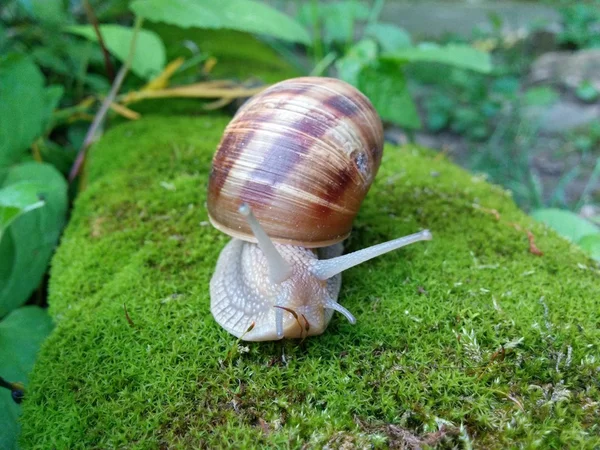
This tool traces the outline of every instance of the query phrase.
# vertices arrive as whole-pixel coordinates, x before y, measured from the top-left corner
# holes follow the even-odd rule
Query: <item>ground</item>
[[[49,292],[50,312],[57,326],[43,346],[33,372],[23,408],[21,444],[27,448],[262,448],[266,445],[288,448],[417,447],[427,445],[478,447],[594,448],[600,446],[600,388],[597,375],[600,370],[599,275],[595,265],[571,244],[531,220],[516,207],[508,193],[463,170],[432,152],[411,146],[386,148],[382,167],[358,217],[347,247],[352,250],[429,227],[435,238],[379,258],[345,272],[340,301],[358,318],[355,326],[336,314],[325,334],[300,342],[240,343],[216,324],[209,311],[209,281],[218,256],[228,238],[208,225],[205,198],[210,159],[229,117],[162,117],[157,115],[112,128],[93,149],[88,166],[87,189],[77,199],[70,222],[52,264]]]

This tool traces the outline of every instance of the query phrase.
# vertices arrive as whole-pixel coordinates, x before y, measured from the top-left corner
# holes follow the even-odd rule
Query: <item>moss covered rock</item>
[[[205,194],[211,157],[228,118],[218,117],[166,118],[156,116],[114,128],[94,148],[89,166],[89,186],[77,201],[70,223],[52,264],[49,306],[57,327],[42,348],[24,404],[22,444],[27,448],[149,448],[252,447],[311,448],[417,446],[446,443],[491,448],[521,446],[593,448],[599,446],[600,296],[598,271],[578,249],[534,222],[516,208],[508,194],[431,153],[412,147],[388,147],[377,179],[362,208],[347,247],[356,249],[427,227],[433,231],[434,240],[391,253],[345,272],[340,300],[358,319],[354,327],[337,313],[325,334],[301,342],[239,343],[216,324],[209,312],[209,281],[219,252],[229,239],[207,224]],[[526,230],[531,230],[543,257],[531,252]]]

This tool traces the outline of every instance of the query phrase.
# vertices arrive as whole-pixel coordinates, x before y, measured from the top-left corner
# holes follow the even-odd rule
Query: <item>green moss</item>
[[[149,118],[116,127],[93,149],[87,191],[80,196],[52,266],[49,305],[57,326],[43,347],[24,404],[22,444],[26,448],[148,448],[289,447],[392,446],[411,433],[435,441],[434,432],[442,423],[450,441],[470,440],[476,447],[592,448],[600,446],[599,340],[599,273],[580,251],[517,210],[507,193],[437,157],[413,147],[387,148],[381,170],[359,216],[348,246],[353,250],[426,227],[432,229],[435,239],[389,254],[346,272],[340,300],[359,320],[353,327],[337,314],[324,335],[301,342],[244,343],[238,348],[235,339],[220,328],[210,316],[208,283],[219,252],[229,238],[206,225],[205,193],[211,157],[227,118]],[[530,254],[527,235],[510,224],[531,229],[544,256]],[[500,221],[474,204],[500,212]],[[124,304],[134,325],[128,324]]]

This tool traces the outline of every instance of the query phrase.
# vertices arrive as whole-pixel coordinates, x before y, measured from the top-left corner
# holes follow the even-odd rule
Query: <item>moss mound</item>
[[[266,445],[284,448],[415,447],[435,444],[486,447],[597,448],[600,444],[599,342],[600,338],[598,271],[577,249],[519,212],[507,193],[421,149],[388,147],[376,182],[363,206],[348,246],[352,250],[429,227],[435,240],[388,254],[345,273],[340,300],[358,319],[354,327],[337,313],[325,334],[302,342],[239,343],[216,324],[209,312],[208,284],[219,252],[229,239],[206,224],[205,192],[211,157],[228,118],[162,118],[156,116],[114,128],[94,149],[90,163],[89,187],[78,199],[72,219],[53,262],[50,291],[51,311],[57,326],[43,348],[34,370],[24,407],[22,444],[28,448],[260,448]],[[531,254],[526,229],[532,230],[543,256]]]

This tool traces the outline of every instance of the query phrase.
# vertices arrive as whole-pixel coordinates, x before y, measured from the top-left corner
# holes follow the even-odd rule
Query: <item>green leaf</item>
[[[18,2],[27,13],[31,17],[42,22],[56,24],[62,23],[67,20],[65,4],[63,0],[18,0]]]
[[[437,132],[442,130],[448,126],[450,120],[450,116],[445,112],[441,110],[436,110],[429,113],[427,117],[427,128],[433,132]]]
[[[348,42],[352,42],[353,38],[355,22],[358,20],[364,20],[368,18],[369,13],[369,9],[364,3],[351,0],[324,4],[320,5],[322,18],[324,25],[324,40],[329,44],[336,42],[341,43]]]
[[[381,23],[375,23],[368,26],[365,31],[365,35],[375,38],[381,46],[383,51],[388,52],[392,52],[401,49],[407,48],[412,46],[412,40],[410,34],[404,29],[393,24]]]
[[[512,97],[518,94],[521,84],[518,77],[510,76],[503,76],[496,79],[492,82],[491,89],[494,94],[498,94],[507,97]],[[548,97],[551,96],[554,91],[550,88],[541,87],[541,88],[531,88],[532,93],[531,95],[540,97],[544,95]],[[488,97],[487,92],[480,95],[483,97]],[[467,76],[472,76],[472,74],[468,74]]]
[[[37,65],[52,72],[56,75],[73,76],[73,70],[68,62],[57,56],[55,48],[37,46],[31,50],[30,55]]]
[[[137,75],[142,78],[147,79],[151,78],[161,72],[165,66],[166,56],[165,47],[159,36],[155,33],[151,31],[141,29],[137,36],[135,53],[131,65],[131,70]],[[134,35],[134,28],[117,25],[100,25],[99,28],[108,51],[121,61],[126,61],[130,51],[131,41]],[[65,29],[69,32],[84,37],[94,42],[98,42],[98,38],[94,29],[91,25],[83,25],[79,26],[70,26]]]
[[[418,46],[399,50],[383,54],[382,59],[399,62],[429,62],[447,64],[459,68],[467,69],[483,73],[489,73],[492,69],[492,62],[489,54],[476,49],[468,45],[450,44],[443,46],[429,43]]]
[[[341,58],[335,63],[336,68],[338,72],[338,77],[347,82],[355,86],[358,86],[358,76],[363,67],[369,64],[375,60],[377,56],[377,45],[374,40],[366,39],[360,41],[350,48],[350,50]]]
[[[73,145],[66,144],[60,145],[48,139],[38,141],[39,149],[42,160],[47,163],[50,164],[66,177],[68,174],[73,164],[81,144],[75,147]],[[70,129],[80,123],[72,125],[67,132],[69,136]],[[83,142],[83,137],[82,140],[77,142]]]
[[[39,183],[21,182],[0,189],[0,242],[4,232],[12,222],[13,222],[20,216],[28,212],[41,207],[44,205],[44,201],[37,196],[41,189]]]
[[[556,102],[559,98],[559,94],[552,88],[548,86],[541,86],[539,87],[535,87],[527,90],[524,97],[525,104],[532,106],[548,106]]]
[[[45,112],[45,102],[44,79],[38,68],[28,59],[21,55],[11,55],[0,58],[0,168],[8,166],[18,161],[31,144],[43,131]]]
[[[52,329],[52,322],[45,310],[36,306],[27,306],[14,311],[0,322],[0,361],[2,362],[0,375],[7,381],[13,383],[18,382],[26,385],[40,346]],[[21,412],[20,406],[13,401],[10,390],[2,388],[0,392],[0,424],[0,448],[10,450],[18,448],[17,441],[20,429],[18,419]]]
[[[284,59],[273,49],[273,45],[286,46],[286,43],[270,39],[271,44],[267,44],[261,39],[248,33],[227,29],[213,30],[196,28],[190,29],[183,29],[170,24],[151,24],[153,30],[161,36],[169,50],[169,61],[182,56],[189,62],[195,57],[190,55],[190,49],[181,44],[186,41],[191,48],[195,45],[201,50],[200,54],[204,57],[214,57],[218,62],[211,72],[211,78],[222,78],[247,80],[249,76],[268,84],[302,75],[304,68],[296,69],[297,57],[294,65]],[[197,79],[197,70],[190,66],[186,71],[181,70],[177,72],[178,79],[192,81]]]
[[[46,124],[45,132],[50,132],[52,114],[58,106],[61,99],[64,93],[64,87],[57,85],[53,85],[48,87],[47,87],[44,93],[44,110],[42,122]]]
[[[407,128],[416,129],[421,128],[421,123],[416,106],[409,92],[404,74],[399,64],[387,61],[379,61],[379,62],[363,68],[359,75],[359,89],[371,100],[382,119]]]
[[[535,210],[531,213],[532,217],[537,220],[544,223],[555,230],[564,237],[574,242],[580,241],[584,236],[596,234],[600,232],[600,227],[599,227],[584,219],[571,211],[552,208]]]
[[[62,175],[51,165],[31,162],[14,166],[5,172],[4,177],[0,173],[1,187],[5,188],[26,182],[34,184],[40,189],[34,194],[45,202],[43,206],[20,216],[6,229],[0,241],[0,317],[24,303],[39,284],[47,268],[48,263],[64,224],[67,207],[67,185]]]
[[[595,234],[586,235],[576,243],[585,250],[589,254],[590,254],[593,259],[600,261],[600,233]]]
[[[282,13],[262,3],[249,0],[139,0],[135,0],[131,5],[131,9],[139,16],[154,22],[164,22],[186,28],[193,27],[216,29],[225,28],[267,35],[293,42],[310,43],[310,37],[307,31],[296,21]]]

